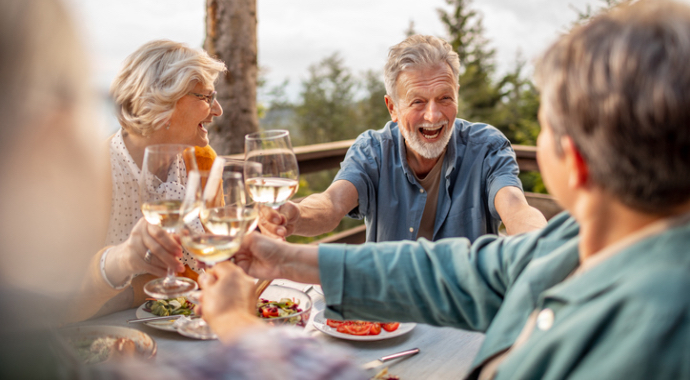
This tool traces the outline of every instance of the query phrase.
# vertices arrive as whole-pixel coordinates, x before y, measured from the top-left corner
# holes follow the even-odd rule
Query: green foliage
[[[343,59],[336,53],[322,60],[318,65],[312,65],[309,69],[309,79],[302,83],[303,89],[301,94],[302,102],[295,107],[295,120],[297,127],[302,133],[302,143],[307,144],[321,143],[351,138],[362,128],[355,124],[356,113],[354,96],[357,83],[343,63]]]
[[[583,24],[587,22],[592,18],[600,14],[605,11],[610,9],[618,5],[629,3],[633,3],[638,0],[600,0],[603,4],[598,7],[593,8],[589,3],[584,10],[582,10],[572,7],[577,14],[577,18],[571,26],[572,27]]]
[[[499,129],[515,144],[535,145],[540,129],[537,118],[539,106],[539,95],[537,89],[531,81],[523,76],[524,61],[518,58],[513,70],[504,75],[495,85],[502,100],[494,106],[493,113],[487,117],[486,121]]]
[[[355,138],[367,129],[381,129],[390,118],[384,102],[385,88],[383,82],[379,79],[382,75],[373,71],[365,72],[361,78],[353,76],[345,66],[341,57],[337,53],[327,57],[317,64],[310,67],[308,79],[302,82],[301,101],[292,106],[294,113],[293,128],[299,132],[299,138],[293,138],[294,145],[304,145],[351,139]],[[329,186],[338,170],[334,170],[311,174],[304,176],[298,195],[305,195],[323,191]]]
[[[364,74],[363,81],[363,97],[357,103],[357,119],[362,126],[353,138],[360,134],[362,131],[370,129],[381,129],[390,119],[390,115],[384,101],[384,97],[386,94],[385,86],[382,79],[383,73],[370,70]]]
[[[519,174],[519,177],[526,192],[527,191],[531,191],[531,192],[547,194],[548,193],[544,184],[540,172],[531,171],[529,172],[523,172]]]
[[[539,106],[539,95],[534,85],[523,73],[525,62],[518,55],[513,69],[497,80],[494,80],[495,70],[493,61],[495,52],[490,46],[490,41],[484,37],[483,17],[470,7],[472,0],[445,0],[451,10],[438,9],[439,17],[446,28],[447,40],[459,55],[461,68],[459,83],[459,117],[470,121],[490,124],[502,131],[513,144],[535,145],[540,128],[537,118]],[[521,177],[526,191],[545,191],[539,173],[527,173]]]
[[[483,17],[469,7],[470,0],[446,0],[446,3],[452,7],[451,11],[438,9],[439,16],[447,31],[448,35],[447,40],[458,54],[460,61],[459,96],[459,117],[472,121],[479,121],[486,122],[493,115],[495,107],[501,102],[500,90],[491,82],[494,71],[493,59],[496,52],[489,47],[489,42],[484,36]]]
[[[335,53],[309,68],[309,78],[302,82],[301,100],[291,108],[294,112],[293,128],[299,131],[300,137],[294,144],[303,145],[353,139],[367,129],[381,129],[390,118],[384,103],[385,87],[380,78],[381,74],[371,70],[364,73],[361,78],[353,76],[345,66],[339,54]]]

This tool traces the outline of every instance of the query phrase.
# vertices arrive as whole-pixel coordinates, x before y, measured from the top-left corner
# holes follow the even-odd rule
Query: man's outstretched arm
[[[500,189],[496,195],[494,203],[508,234],[512,235],[531,231],[543,228],[547,223],[543,214],[535,208],[529,205],[523,193],[519,188],[512,186],[507,186]]]
[[[261,231],[277,237],[286,237],[293,234],[304,236],[314,236],[331,231],[336,228],[341,220],[350,211],[358,205],[358,192],[353,184],[345,180],[340,180],[333,183],[325,192],[310,195],[298,203],[289,202],[280,207],[277,211],[269,208],[262,208],[260,226]]]

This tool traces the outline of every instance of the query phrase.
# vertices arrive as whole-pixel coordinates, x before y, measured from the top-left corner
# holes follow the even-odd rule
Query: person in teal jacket
[[[326,318],[416,322],[481,331],[486,335],[468,377],[483,379],[690,379],[690,142],[690,6],[662,0],[642,0],[630,5],[623,5],[584,24],[558,40],[545,52],[536,69],[541,98],[538,158],[544,182],[566,212],[554,217],[543,230],[510,237],[484,236],[471,243],[463,238],[354,245],[293,245],[256,234],[248,235],[234,263],[219,264],[201,278],[204,289],[204,315],[213,328],[236,327],[237,317],[227,321],[220,317],[229,287],[252,282],[242,271],[259,278],[284,278],[323,285],[327,305]]]

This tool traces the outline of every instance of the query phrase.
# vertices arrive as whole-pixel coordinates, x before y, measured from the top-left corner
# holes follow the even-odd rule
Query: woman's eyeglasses
[[[200,94],[198,93],[190,92],[187,94],[197,97],[198,99],[206,101],[209,105],[209,106],[213,106],[214,101],[216,100],[217,93],[218,92],[214,91],[209,95]]]

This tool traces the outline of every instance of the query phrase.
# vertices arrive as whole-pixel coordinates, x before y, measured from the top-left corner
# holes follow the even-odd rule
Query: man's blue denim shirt
[[[453,134],[448,144],[442,170],[443,176],[440,184],[433,240],[449,237],[466,237],[473,241],[480,236],[489,233],[496,233],[501,220],[494,206],[495,194],[504,186],[514,186],[522,189],[516,157],[509,141],[500,131],[489,125],[456,119]],[[376,131],[370,130],[361,134],[349,150],[334,181],[347,180],[355,186],[358,192],[358,206],[350,212],[348,216],[359,219],[365,218],[368,242],[416,240],[427,196],[408,165],[406,158],[406,146],[397,124],[389,121],[383,129]]]

